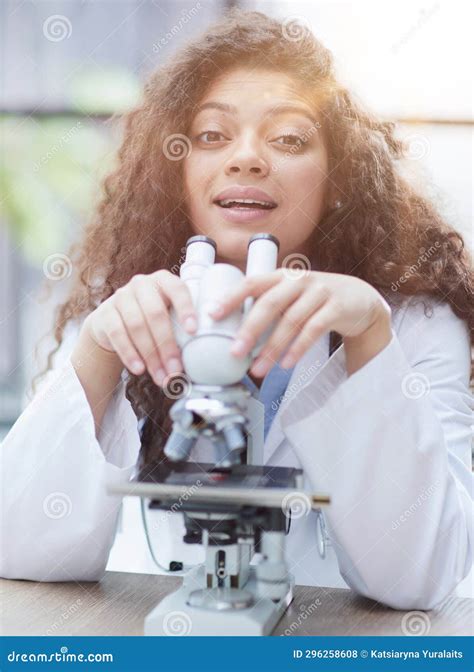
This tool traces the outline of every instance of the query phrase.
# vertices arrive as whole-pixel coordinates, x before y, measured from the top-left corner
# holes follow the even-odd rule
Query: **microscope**
[[[230,350],[235,335],[254,301],[250,296],[231,314],[219,320],[212,319],[208,310],[244,278],[244,272],[229,264],[215,263],[216,244],[210,237],[198,235],[187,240],[185,261],[180,268],[180,276],[189,288],[198,319],[198,328],[192,336],[183,330],[175,316],[171,314],[176,341],[180,347],[187,384],[170,410],[172,430],[164,448],[166,459],[145,465],[129,483],[109,484],[109,493],[141,496],[145,528],[149,540],[147,514],[155,509],[182,512],[185,531],[183,542],[204,545],[205,562],[187,572],[179,589],[162,600],[145,619],[145,635],[270,635],[293,598],[294,579],[288,571],[285,560],[285,540],[291,520],[291,505],[296,502],[310,510],[328,506],[329,495],[303,492],[303,470],[287,467],[263,465],[263,404],[255,400],[242,380],[271,333],[274,325],[269,327],[246,357],[235,357]],[[268,233],[259,233],[249,239],[245,277],[276,270],[279,244],[276,237]],[[197,462],[192,455],[197,442],[207,441],[214,456],[211,462]]]

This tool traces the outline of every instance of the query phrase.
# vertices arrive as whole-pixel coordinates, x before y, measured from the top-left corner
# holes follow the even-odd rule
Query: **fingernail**
[[[194,316],[188,316],[185,321],[184,324],[185,328],[188,333],[191,333],[195,331],[197,327],[197,322]]]
[[[178,373],[182,370],[181,363],[177,358],[172,358],[168,360],[167,364],[167,368],[168,374]]]
[[[251,370],[255,375],[260,376],[264,375],[266,372],[268,367],[268,363],[264,360],[260,360],[256,362],[255,362],[251,368]]]
[[[154,382],[159,385],[161,386],[166,376],[166,372],[161,368],[158,368],[155,372],[153,376]]]
[[[137,374],[137,375],[142,373],[144,369],[144,367],[143,363],[139,360],[134,360],[130,363],[130,367],[129,367],[132,372],[132,373]]]
[[[218,316],[222,314],[223,312],[223,306],[220,302],[214,301],[209,304],[208,309],[208,313],[214,316]]]
[[[236,339],[232,345],[230,350],[232,354],[237,355],[244,355],[247,349],[247,344],[245,340],[241,339]]]

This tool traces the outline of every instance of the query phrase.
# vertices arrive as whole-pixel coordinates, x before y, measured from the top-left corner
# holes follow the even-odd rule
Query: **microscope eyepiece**
[[[248,246],[248,247],[255,241],[261,239],[271,240],[276,245],[278,250],[279,250],[279,241],[277,237],[269,233],[257,233],[252,236],[249,241]]]
[[[199,242],[203,243],[207,243],[213,246],[216,251],[217,249],[217,245],[215,241],[211,238],[207,236],[203,235],[196,235],[189,238],[186,243],[186,248],[193,243]]]

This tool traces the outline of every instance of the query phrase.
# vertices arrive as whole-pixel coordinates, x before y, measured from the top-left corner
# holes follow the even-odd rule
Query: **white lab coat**
[[[343,346],[328,359],[328,337],[321,338],[297,364],[265,442],[264,463],[303,468],[307,489],[331,494],[332,504],[324,513],[329,542],[324,559],[317,552],[316,513],[293,518],[286,551],[289,566],[298,584],[349,587],[362,594],[398,609],[430,609],[446,597],[469,572],[473,561],[473,480],[471,468],[472,399],[469,390],[470,348],[468,329],[447,304],[439,304],[428,318],[421,302],[410,299],[392,314],[392,340],[379,354],[348,379],[345,370]],[[5,439],[1,451],[1,542],[0,577],[44,581],[101,580],[117,529],[121,497],[106,495],[104,481],[129,479],[133,475],[139,449],[137,418],[124,394],[125,380],[119,384],[107,409],[98,440],[95,436],[93,417],[68,355],[76,339],[70,337],[63,345],[56,362],[35,399],[27,406]],[[182,529],[171,515],[156,527],[161,536]],[[210,445],[199,441],[191,457],[205,462]]]

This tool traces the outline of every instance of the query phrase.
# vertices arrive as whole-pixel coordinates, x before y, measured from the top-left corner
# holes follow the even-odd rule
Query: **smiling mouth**
[[[220,207],[225,208],[250,209],[254,209],[271,210],[277,207],[276,203],[251,199],[217,199],[213,202]]]

